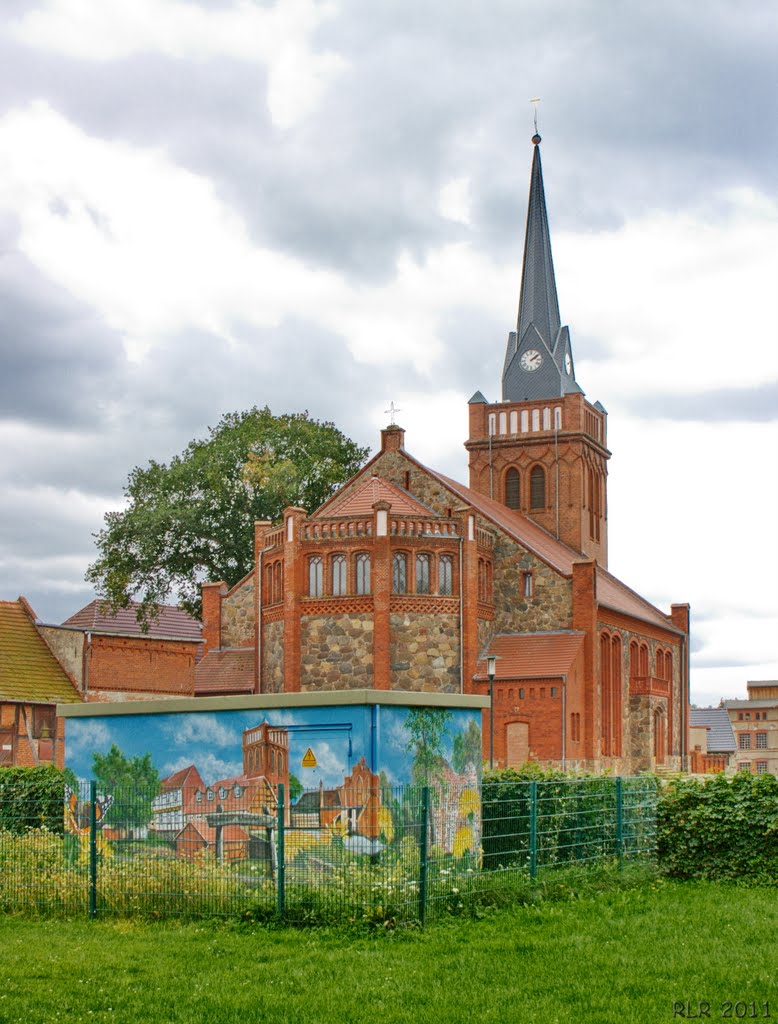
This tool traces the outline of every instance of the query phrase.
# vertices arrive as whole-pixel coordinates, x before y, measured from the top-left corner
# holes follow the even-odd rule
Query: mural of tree
[[[93,775],[97,781],[100,792],[114,797],[112,820],[120,821],[130,827],[146,827],[152,818],[151,805],[160,788],[160,778],[149,753],[128,758],[116,744],[112,744],[107,754],[93,753]]]
[[[483,761],[481,731],[478,725],[474,720],[470,720],[466,729],[455,736],[453,743],[452,766],[456,772],[461,773],[466,771],[468,765],[472,764],[479,776],[481,765]]]
[[[445,784],[444,770],[446,763],[444,752],[444,745],[450,731],[450,726],[453,716],[447,708],[411,708],[405,721],[405,728],[409,738],[405,748],[413,753],[413,763],[411,767],[411,779],[418,786],[431,786],[436,783]]]

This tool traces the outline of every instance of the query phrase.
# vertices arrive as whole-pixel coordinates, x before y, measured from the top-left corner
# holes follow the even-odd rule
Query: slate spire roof
[[[533,136],[534,151],[531,174],[519,306],[516,331],[509,334],[503,374],[503,400],[512,401],[560,397],[564,394],[581,390],[575,381],[568,328],[561,325],[545,197],[540,150],[540,135]],[[538,367],[529,371],[522,366],[522,357],[526,352],[540,353],[541,361]]]

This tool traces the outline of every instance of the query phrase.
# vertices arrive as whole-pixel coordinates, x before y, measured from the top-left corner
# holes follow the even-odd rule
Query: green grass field
[[[778,890],[771,888],[740,889],[714,883],[654,883],[637,888],[495,912],[482,920],[450,919],[420,930],[354,934],[339,931],[275,929],[225,923],[73,922],[0,916],[0,1021],[27,1024],[98,1022],[219,1022],[343,1022],[520,1022],[524,1024],[655,1024],[686,1019],[771,1019],[778,1022]],[[710,1018],[681,1017],[678,1003],[699,1012],[699,1002],[710,1004]]]

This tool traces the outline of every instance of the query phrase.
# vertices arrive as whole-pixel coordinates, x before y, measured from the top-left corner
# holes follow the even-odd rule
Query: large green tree
[[[160,777],[149,753],[127,757],[117,744],[113,744],[106,754],[93,752],[93,774],[98,784],[98,789],[101,794],[114,796],[114,802],[110,809],[110,820],[116,824],[131,827],[145,827],[152,818],[151,806],[160,789]]]
[[[168,464],[154,461],[132,470],[125,488],[128,508],[104,515],[105,526],[96,537],[98,557],[85,576],[112,608],[127,607],[132,600],[140,601],[139,618],[144,623],[153,617],[156,607],[175,593],[181,606],[197,617],[201,612],[200,583],[222,579],[232,586],[251,569],[253,560],[253,521],[263,519],[277,520],[286,506],[295,505],[313,511],[363,465],[369,451],[349,439],[331,423],[312,420],[307,412],[274,416],[268,407],[225,415],[205,440],[194,440]]]

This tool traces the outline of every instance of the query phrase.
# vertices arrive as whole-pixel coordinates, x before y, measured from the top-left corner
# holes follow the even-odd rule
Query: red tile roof
[[[393,513],[398,514],[428,517],[433,514],[429,508],[408,493],[389,481],[377,476],[371,476],[360,486],[340,498],[336,495],[331,501],[317,511],[314,516],[355,516],[371,514],[375,503],[379,501],[389,502]]]
[[[59,662],[54,656],[35,626],[35,615],[22,597],[15,601],[0,601],[0,699],[38,703],[69,703],[81,701],[82,697]]]
[[[195,667],[195,696],[211,695],[241,694],[255,692],[255,652],[253,648],[236,648],[210,651]]]
[[[160,783],[163,790],[174,790],[186,787],[204,788],[204,783],[195,765],[190,765],[162,779]]]
[[[546,678],[566,675],[570,670],[583,644],[585,633],[576,631],[557,631],[545,633],[523,634],[502,634],[494,636],[484,654],[479,660],[475,678],[481,681],[487,680],[485,655],[496,655],[495,679]]]
[[[202,624],[176,605],[161,605],[158,616],[150,622],[148,631],[144,633],[136,615],[139,604],[133,601],[128,608],[119,610],[113,615],[102,600],[94,600],[66,620],[62,624],[96,632],[103,632],[124,635],[139,635],[197,641],[202,641]]]

